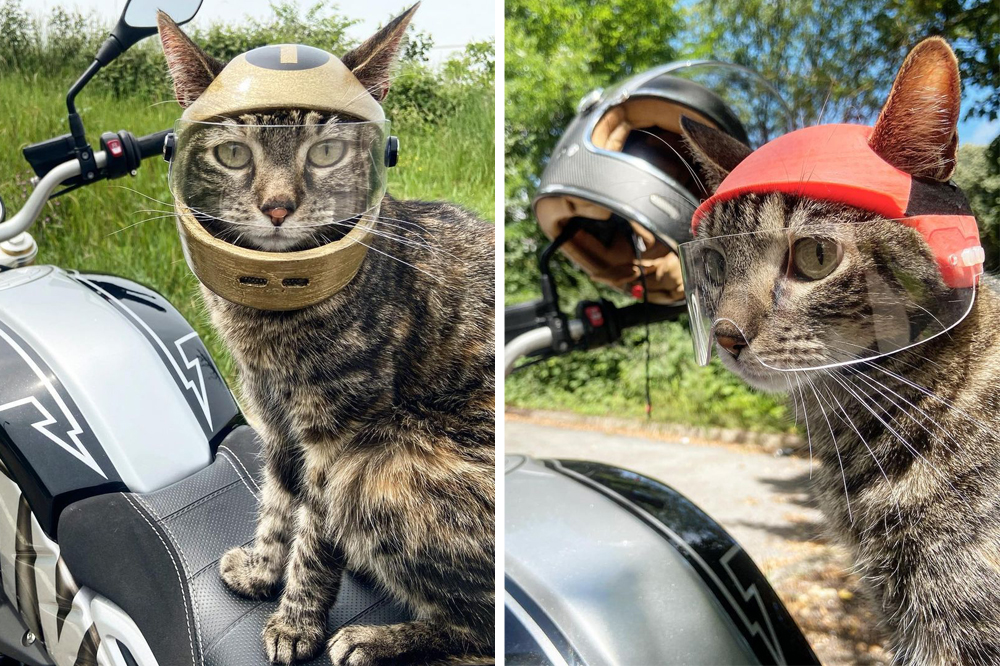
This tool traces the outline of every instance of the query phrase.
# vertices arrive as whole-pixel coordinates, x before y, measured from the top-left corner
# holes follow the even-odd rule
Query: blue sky
[[[958,127],[960,144],[986,145],[1000,134],[1000,119],[991,121],[983,117],[960,122]],[[962,113],[963,117],[968,107],[973,100],[984,96],[983,89],[973,89],[965,88],[963,92],[963,98]]]

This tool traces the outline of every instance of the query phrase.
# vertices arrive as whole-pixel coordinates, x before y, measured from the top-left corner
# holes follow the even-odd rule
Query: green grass
[[[793,414],[775,398],[752,390],[733,374],[724,370],[716,359],[709,367],[698,366],[694,360],[691,340],[686,324],[677,321],[651,325],[650,385],[653,421],[770,432],[794,432]],[[620,344],[598,350],[578,352],[544,361],[518,371],[505,381],[505,402],[508,406],[564,410],[589,415],[644,418],[645,414],[645,357],[644,332],[640,330],[627,331]]]
[[[172,302],[198,331],[225,375],[233,379],[233,364],[204,315],[196,281],[184,261],[172,217],[149,219],[169,210],[166,163],[154,158],[144,162],[137,176],[97,183],[50,201],[31,231],[40,246],[37,262],[77,270],[118,274],[155,288]],[[492,221],[494,214],[494,106],[492,90],[471,91],[464,101],[462,111],[439,126],[400,123],[392,128],[401,143],[400,163],[389,172],[389,192],[398,198],[442,199],[456,202]],[[72,72],[61,76],[0,75],[0,191],[10,215],[17,211],[30,192],[27,180],[33,173],[21,154],[23,146],[66,133],[65,91],[73,79]],[[127,129],[138,136],[170,127],[180,115],[180,107],[171,100],[160,103],[141,97],[119,100],[104,91],[85,89],[76,102],[94,146],[101,132]]]

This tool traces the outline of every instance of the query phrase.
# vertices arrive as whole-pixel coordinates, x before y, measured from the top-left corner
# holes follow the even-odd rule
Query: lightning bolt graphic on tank
[[[73,443],[68,443],[47,428],[60,422],[33,396],[17,400],[0,405],[0,412],[2,412],[29,404],[34,406],[43,418],[32,425],[37,431],[95,471],[99,475],[106,479],[108,478],[77,437],[84,432],[63,400],[41,368],[34,362],[15,340],[0,329],[0,335],[32,370],[59,408],[69,426],[65,434]]]

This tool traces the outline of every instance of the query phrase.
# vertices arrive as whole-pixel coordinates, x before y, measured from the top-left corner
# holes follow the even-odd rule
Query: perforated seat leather
[[[59,520],[59,533],[63,556],[77,582],[102,594],[126,611],[138,625],[161,666],[264,666],[268,664],[261,642],[261,632],[267,618],[277,607],[277,601],[247,601],[226,590],[218,572],[218,561],[229,548],[252,543],[259,495],[259,440],[249,427],[241,427],[232,432],[220,446],[215,460],[208,467],[171,486],[148,494],[116,493],[87,498],[66,507]],[[409,619],[407,611],[378,592],[366,581],[355,575],[347,575],[328,621],[329,634],[346,624],[385,624]],[[330,664],[324,652],[312,664]]]

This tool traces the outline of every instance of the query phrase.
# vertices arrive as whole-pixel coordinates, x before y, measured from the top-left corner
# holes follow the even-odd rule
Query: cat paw
[[[297,661],[306,661],[311,659],[320,651],[325,635],[325,627],[321,624],[311,624],[307,622],[291,622],[279,612],[271,616],[266,624],[262,634],[265,651],[269,661],[274,664],[290,665]]]
[[[270,570],[250,548],[238,547],[227,552],[220,561],[220,573],[223,581],[230,590],[243,597],[253,599],[265,599],[273,596],[277,591],[280,584],[280,569],[276,573]]]
[[[404,652],[413,653],[413,646],[400,627],[405,625],[374,626],[355,625],[340,628],[328,642],[328,650],[333,666],[386,666],[393,664],[411,663],[408,659],[400,659],[400,654]],[[426,663],[426,659],[418,659],[417,663]]]
[[[367,666],[386,662],[386,637],[383,632],[379,632],[379,627],[355,625],[342,628],[335,633],[328,644],[329,655],[334,666]]]

